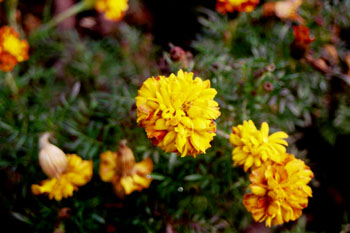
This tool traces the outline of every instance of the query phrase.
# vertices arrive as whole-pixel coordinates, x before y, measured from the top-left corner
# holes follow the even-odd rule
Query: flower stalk
[[[41,27],[41,30],[48,30],[56,26],[68,18],[73,16],[85,10],[87,10],[93,8],[95,0],[85,0],[76,4],[64,11],[54,17],[49,21]]]
[[[19,31],[18,28],[16,17],[16,13],[18,4],[18,0],[10,0],[5,3],[7,3],[6,8],[7,6],[7,16],[8,24],[12,27],[17,31]]]
[[[5,81],[11,91],[14,96],[17,96],[18,92],[18,88],[15,80],[14,79],[12,72],[7,72],[5,75]]]

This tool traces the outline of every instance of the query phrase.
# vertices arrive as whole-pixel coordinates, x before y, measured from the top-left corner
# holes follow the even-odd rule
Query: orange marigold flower
[[[243,166],[245,171],[246,171],[252,167],[253,168],[260,167],[264,163],[269,160],[279,163],[283,161],[284,157],[283,155],[286,150],[285,146],[289,144],[283,139],[288,137],[287,133],[281,132],[276,132],[269,136],[269,127],[267,123],[263,122],[260,130],[257,129],[253,121],[249,120],[250,121],[244,121],[242,125],[232,127],[232,133],[230,136],[230,140],[231,144],[235,147],[232,153],[234,162],[234,164],[239,166]]]
[[[123,18],[125,14],[128,9],[128,0],[96,0],[95,3],[95,7],[97,11],[104,13],[105,18],[112,21],[119,21]]]
[[[83,186],[91,180],[93,172],[93,166],[92,161],[84,161],[82,158],[75,154],[66,154],[60,149],[48,141],[50,134],[46,133],[40,138],[40,148],[39,159],[40,165],[45,174],[49,176],[49,179],[42,181],[40,185],[36,184],[32,185],[32,193],[36,195],[43,194],[48,194],[50,199],[55,199],[59,202],[62,198],[66,198],[72,196],[74,191],[78,190],[78,186]]]
[[[12,28],[8,26],[4,26],[0,28],[0,70],[7,72],[13,70],[13,69],[17,63],[22,62],[28,59],[28,55],[29,45],[27,41],[19,39],[19,34]]]
[[[305,57],[308,53],[310,45],[314,40],[314,38],[310,36],[310,34],[309,30],[306,26],[302,25],[297,25],[299,26],[293,26],[294,38],[290,49],[292,57],[299,59]]]
[[[135,191],[140,191],[143,189],[148,188],[152,180],[150,174],[153,168],[153,164],[152,160],[148,157],[140,162],[136,163],[134,155],[131,149],[126,146],[126,141],[121,141],[120,148],[118,152],[106,151],[100,155],[101,161],[100,165],[99,172],[101,179],[105,182],[110,182],[113,184],[115,193],[118,197],[122,198],[126,195],[128,195]]]
[[[296,42],[297,41],[302,44],[306,44],[305,45],[312,43],[315,39],[315,38],[310,36],[310,33],[309,28],[304,25],[296,25],[298,26],[293,26],[293,31]]]
[[[290,154],[286,154],[285,159],[282,164],[272,163],[267,163],[258,168],[253,170],[249,178],[251,182],[250,187],[251,193],[244,195],[243,203],[247,210],[252,213],[253,218],[257,222],[265,222],[266,226],[276,225],[295,220],[301,216],[303,210],[308,204],[308,197],[312,197],[312,191],[308,184],[313,177],[313,173],[307,165],[301,160],[296,158]]]
[[[217,0],[216,6],[216,10],[222,14],[231,13],[235,11],[242,12],[250,12],[254,10],[259,3],[260,0]]]
[[[196,156],[198,154],[205,153],[206,149],[210,147],[210,143],[215,135],[216,127],[214,120],[218,118],[220,114],[218,103],[213,100],[217,92],[214,88],[210,88],[210,80],[202,81],[199,77],[193,78],[193,73],[188,73],[181,70],[176,75],[172,73],[169,77],[161,76],[149,78],[145,81],[140,89],[136,98],[137,112],[138,117],[137,122],[145,128],[148,138],[150,138],[154,144],[158,146],[167,152],[177,152],[183,156],[190,155]]]

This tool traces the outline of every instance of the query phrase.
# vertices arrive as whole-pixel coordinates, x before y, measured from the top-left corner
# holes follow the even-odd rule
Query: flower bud
[[[132,171],[134,167],[136,162],[135,159],[133,152],[126,144],[127,144],[127,141],[126,140],[122,140],[120,143],[120,147],[118,151],[117,152],[117,172],[121,174],[122,176],[127,175],[129,175]]]
[[[40,137],[39,142],[40,151],[39,154],[39,163],[43,171],[46,175],[50,177],[57,178],[66,170],[67,164],[67,158],[65,154],[61,149],[54,145],[49,142],[50,133],[45,133]]]
[[[180,47],[178,46],[174,46],[176,47],[171,48],[170,52],[170,56],[173,61],[178,61],[183,59],[186,55],[185,51]]]

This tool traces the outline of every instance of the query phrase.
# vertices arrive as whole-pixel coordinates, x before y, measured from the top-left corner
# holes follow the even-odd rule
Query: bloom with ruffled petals
[[[308,204],[308,197],[312,197],[312,191],[308,184],[313,177],[313,174],[309,167],[301,160],[296,158],[292,155],[286,153],[285,160],[280,164],[278,164],[273,162],[264,164],[260,167],[253,170],[250,176],[251,183],[249,187],[251,189],[251,193],[244,195],[243,202],[247,210],[252,213],[253,218],[257,222],[265,222],[266,226],[276,225],[295,220],[301,216],[303,210]]]
[[[172,74],[168,77],[163,76],[153,77],[146,80],[140,89],[136,98],[137,112],[138,117],[137,122],[145,128],[148,138],[150,138],[154,144],[158,146],[167,152],[177,152],[183,156],[190,155],[196,156],[198,154],[205,153],[207,148],[211,147],[210,143],[215,135],[216,127],[214,120],[220,116],[218,104],[214,99],[217,92],[214,88],[210,88],[210,80],[203,81],[199,77],[193,78],[193,73],[188,73],[181,70],[176,74]]]
[[[239,166],[243,166],[245,171],[252,167],[253,168],[261,166],[265,161],[271,160],[278,163],[282,162],[284,158],[283,154],[285,153],[286,149],[287,143],[284,139],[288,137],[287,133],[281,132],[276,132],[269,136],[269,127],[267,123],[263,122],[260,130],[257,129],[253,121],[249,120],[250,121],[244,121],[242,125],[232,127],[232,133],[230,136],[230,140],[231,144],[235,147],[232,153],[234,162],[234,164]]]
[[[46,180],[42,181],[40,185],[32,184],[32,190],[33,194],[37,195],[42,194],[48,194],[50,199],[55,199],[59,202],[62,198],[66,198],[72,196],[74,191],[77,191],[79,186],[83,186],[91,180],[93,172],[93,166],[92,161],[88,161],[84,160],[76,154],[67,154],[67,165],[65,171],[55,178],[56,177],[52,177]]]
[[[105,18],[112,21],[119,21],[123,18],[125,14],[128,9],[128,0],[96,0],[95,3],[95,7],[97,11],[104,13]]]
[[[108,151],[105,152],[100,155],[101,161],[99,171],[101,179],[105,182],[110,182],[113,184],[115,193],[118,197],[122,198],[126,195],[128,195],[135,191],[140,191],[144,189],[149,187],[152,180],[150,174],[153,168],[153,164],[152,160],[148,157],[140,162],[136,163],[134,155],[131,149],[126,146],[126,142],[124,140],[121,144],[119,151],[116,152]]]
[[[242,12],[250,12],[254,10],[259,3],[260,0],[217,0],[216,6],[216,10],[222,14],[231,13],[235,11]]]
[[[28,55],[29,45],[27,41],[19,39],[19,34],[12,28],[8,26],[4,26],[0,28],[0,70],[7,72],[13,70],[13,69],[17,63],[25,61],[29,58]]]

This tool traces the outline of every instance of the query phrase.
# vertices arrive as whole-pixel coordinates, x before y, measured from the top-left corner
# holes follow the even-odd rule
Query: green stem
[[[15,96],[17,96],[18,92],[18,88],[13,76],[12,72],[7,72],[5,76],[5,81],[7,84],[9,88],[14,95]]]
[[[18,0],[8,0],[7,3],[7,17],[9,25],[13,28],[18,32],[18,26],[16,20],[16,13],[18,4]]]
[[[60,23],[66,19],[79,13],[85,10],[92,8],[93,4],[94,1],[90,0],[85,0],[76,4],[59,14],[53,18],[48,22],[42,26],[41,30],[47,30],[52,28],[56,26]]]

